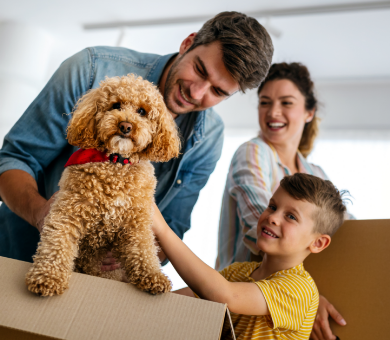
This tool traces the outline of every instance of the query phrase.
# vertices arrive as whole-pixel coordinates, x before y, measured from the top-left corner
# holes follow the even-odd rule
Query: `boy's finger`
[[[344,326],[346,325],[346,322],[342,316],[335,308],[332,304],[329,304],[328,309],[328,311],[330,315],[339,325]]]

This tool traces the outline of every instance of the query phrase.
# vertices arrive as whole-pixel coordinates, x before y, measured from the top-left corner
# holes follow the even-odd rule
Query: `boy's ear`
[[[325,234],[321,234],[312,242],[309,248],[310,252],[313,253],[318,253],[322,251],[327,248],[330,244],[331,242],[331,238],[330,236]]]

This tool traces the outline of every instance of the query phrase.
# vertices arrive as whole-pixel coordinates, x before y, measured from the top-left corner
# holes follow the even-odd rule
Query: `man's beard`
[[[175,76],[177,73],[178,69],[177,69],[180,62],[184,55],[183,55],[173,63],[168,73],[165,85],[164,96],[164,101],[169,111],[175,114],[185,114],[194,111],[198,111],[201,105],[194,103],[188,92],[183,85],[180,79],[175,81]],[[180,112],[175,112],[172,107],[171,103],[168,101],[171,97],[173,91],[176,84],[180,85],[179,86],[185,94],[187,98],[189,98],[194,105],[193,109],[189,109],[188,111]],[[176,104],[181,107],[184,105],[179,101],[177,101]]]

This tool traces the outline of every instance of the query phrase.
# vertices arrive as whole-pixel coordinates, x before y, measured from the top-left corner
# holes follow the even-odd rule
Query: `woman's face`
[[[292,81],[285,79],[269,81],[265,84],[259,95],[259,122],[263,137],[273,145],[280,146],[291,145],[292,142],[298,146],[301,138],[305,123],[312,121],[314,114],[314,110],[309,112],[305,108],[305,98],[300,91]]]

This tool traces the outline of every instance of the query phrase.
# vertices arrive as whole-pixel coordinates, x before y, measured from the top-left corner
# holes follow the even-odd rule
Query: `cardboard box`
[[[39,297],[28,291],[25,282],[25,275],[32,264],[0,257],[0,340],[10,339],[15,340],[24,339],[35,340],[40,339],[95,340],[113,339],[117,340],[122,339],[145,340],[154,339],[179,340],[220,339],[224,320],[232,327],[229,312],[226,305],[178,295],[170,293],[154,296],[139,290],[131,285],[123,283],[76,273],[72,274],[70,287],[62,296],[46,297]]]
[[[389,244],[390,236],[390,220],[358,220],[354,221],[346,221],[332,239],[331,245],[322,253],[310,255],[304,263],[306,269],[314,279],[321,294],[325,296],[345,318],[347,325],[343,327],[332,322],[331,326],[334,333],[342,340],[390,339],[389,331],[387,327],[390,317],[390,248]]]
[[[133,339],[137,340],[150,339],[219,339],[224,320],[231,325],[230,316],[226,305],[181,296],[171,293],[155,296],[140,291],[131,285],[75,273],[72,276],[70,287],[62,296],[42,298],[30,293],[25,286],[24,277],[31,264],[0,257],[0,339],[83,339]],[[390,318],[390,274],[388,269],[390,261],[390,220],[359,220],[346,222],[334,236],[330,247],[320,254],[310,255],[304,263],[305,267],[313,277],[321,294],[328,298],[345,318],[348,324],[342,327],[332,322],[332,330],[342,340],[388,339],[387,323]]]

